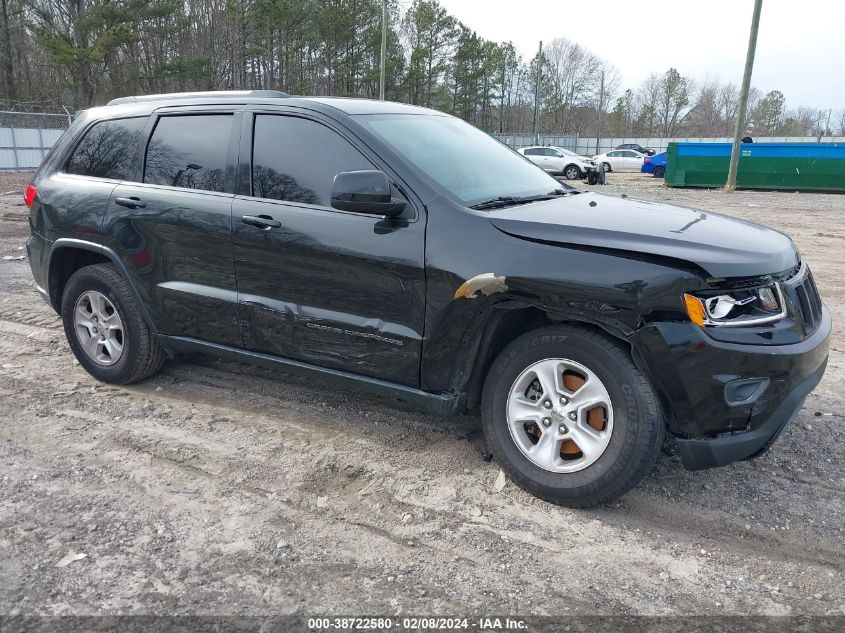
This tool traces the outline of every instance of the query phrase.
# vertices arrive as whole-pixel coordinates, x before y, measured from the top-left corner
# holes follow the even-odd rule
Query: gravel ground
[[[20,192],[22,196],[23,190],[30,180],[33,174],[29,172],[8,172],[0,171],[0,195],[9,193],[10,192]]]
[[[699,207],[769,224],[791,234],[809,261],[836,322],[828,374],[799,417],[766,457],[699,474],[682,471],[677,456],[666,454],[639,488],[610,506],[587,511],[559,508],[537,500],[508,483],[500,492],[493,487],[500,469],[480,459],[483,446],[476,417],[440,420],[384,399],[337,390],[329,385],[210,358],[172,360],[158,377],[129,388],[96,383],[73,361],[58,319],[34,291],[27,261],[0,261],[0,594],[0,614],[198,614],[453,613],[690,615],[697,614],[845,615],[845,450],[843,364],[845,237],[842,195],[668,190],[649,176],[613,174],[603,191]],[[0,255],[17,255],[28,232],[25,210],[16,196],[0,197]],[[2,175],[1,192],[24,185],[27,177]]]

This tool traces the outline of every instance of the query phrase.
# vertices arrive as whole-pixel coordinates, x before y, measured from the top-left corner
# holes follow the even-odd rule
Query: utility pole
[[[380,100],[385,101],[385,81],[386,59],[387,24],[387,0],[383,0],[383,18],[381,43],[380,62],[379,98]]]
[[[535,97],[534,110],[533,127],[534,143],[535,145],[539,144],[539,110],[540,88],[542,77],[542,55],[543,45],[541,40],[537,57],[537,72],[535,90]]]
[[[736,182],[740,149],[745,123],[750,85],[755,55],[760,16],[762,5],[762,0],[755,0],[743,79],[739,100],[734,138],[727,180],[724,188],[725,192],[733,192],[736,188]]]
[[[823,111],[820,111],[819,117],[818,130],[818,137],[817,142],[820,143],[823,136],[826,134],[829,127],[832,110],[829,110],[826,123],[824,127],[821,126],[820,122],[823,115]]]
[[[599,154],[599,146],[600,138],[603,132],[602,119],[606,105],[604,102],[605,94],[605,69],[602,65],[600,87],[599,102],[596,135],[597,133],[595,154]]]

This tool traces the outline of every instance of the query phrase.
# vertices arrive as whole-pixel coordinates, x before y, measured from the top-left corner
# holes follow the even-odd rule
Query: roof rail
[[[189,92],[130,96],[118,98],[109,101],[107,105],[114,105],[139,102],[193,98],[209,98],[213,99],[217,98],[221,99],[235,97],[250,97],[285,98],[290,96],[289,94],[281,91],[273,90],[229,90],[227,91],[211,91]]]

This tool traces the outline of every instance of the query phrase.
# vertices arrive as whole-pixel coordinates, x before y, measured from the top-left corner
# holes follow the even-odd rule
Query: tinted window
[[[542,149],[534,148],[530,149],[525,150],[524,154],[527,155],[543,155],[544,153]]]
[[[378,114],[356,116],[359,122],[408,162],[442,188],[448,195],[462,204],[469,205],[506,195],[514,196],[544,194],[560,188],[560,183],[537,167],[519,158],[517,153],[489,135],[458,119],[449,116],[422,114]]]
[[[558,157],[559,155],[555,150],[547,148],[546,150],[545,148],[545,155],[551,157]]]
[[[191,115],[162,117],[157,124],[147,149],[144,182],[148,183],[219,192],[224,190],[226,164],[233,115]]]
[[[259,197],[326,206],[330,206],[330,195],[335,176],[340,172],[357,170],[374,169],[373,165],[355,148],[338,134],[324,125],[303,118],[269,115],[258,115],[255,120],[253,158],[253,195]]]
[[[66,168],[67,173],[122,180],[126,179],[146,122],[146,117],[133,118],[99,122],[92,126],[72,153]]]

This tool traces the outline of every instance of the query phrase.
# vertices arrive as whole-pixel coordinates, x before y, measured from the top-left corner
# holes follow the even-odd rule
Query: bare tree
[[[658,91],[659,97],[657,103],[657,118],[660,124],[661,136],[666,137],[675,136],[679,126],[683,121],[690,110],[690,94],[694,87],[692,80],[684,77],[674,68],[670,68],[660,80]]]

